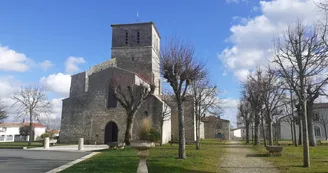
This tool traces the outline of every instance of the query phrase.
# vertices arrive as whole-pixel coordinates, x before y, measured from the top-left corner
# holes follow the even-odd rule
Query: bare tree
[[[328,118],[326,114],[321,114],[319,113],[317,118],[318,118],[319,121],[318,121],[324,128],[326,140],[328,140],[327,131],[328,122]]]
[[[254,119],[254,145],[258,145],[260,141],[259,140],[259,127],[261,118],[263,111],[263,107],[264,103],[262,90],[263,82],[263,73],[261,69],[257,69],[253,77],[251,74],[246,82],[245,84],[244,82],[242,94],[244,98],[246,98],[250,105],[251,106]]]
[[[308,100],[307,95],[306,86],[309,79],[315,79],[319,85],[324,85],[328,79],[322,75],[328,64],[327,54],[328,50],[322,38],[325,33],[319,32],[316,26],[307,27],[300,22],[298,22],[295,27],[289,27],[283,38],[277,38],[275,57],[273,62],[279,66],[280,76],[285,79],[296,95],[300,104],[300,108],[303,125],[303,154],[304,156],[303,161],[304,167],[310,167],[308,132],[307,103]]]
[[[32,134],[33,128],[33,120],[39,119],[39,118],[43,116],[47,116],[50,112],[52,106],[50,101],[48,99],[46,94],[39,85],[29,85],[31,86],[23,87],[19,91],[14,93],[13,96],[14,103],[12,106],[16,109],[18,113],[17,118],[20,117],[29,117],[29,134]],[[30,137],[27,145],[31,145],[32,139],[32,137]]]
[[[204,76],[200,78],[191,82],[191,93],[193,98],[195,111],[196,113],[196,150],[200,150],[200,131],[201,119],[206,116],[204,115],[208,112],[211,111],[211,107],[218,107],[219,105],[219,100],[217,97],[218,91],[216,87],[211,85],[209,79],[208,81],[207,76]]]
[[[39,119],[38,120],[39,122],[47,127],[47,129],[54,129],[59,130],[61,125],[61,119],[59,118],[53,118],[49,116],[50,117],[42,117]]]
[[[2,101],[0,99],[0,123],[4,121],[3,120],[7,118],[8,117],[7,112],[5,109],[5,106],[4,106]]]
[[[126,81],[112,78],[110,81],[110,88],[113,92],[113,95],[115,98],[121,105],[126,111],[127,115],[126,128],[124,142],[128,145],[130,145],[132,137],[132,132],[134,119],[136,113],[147,98],[151,96],[154,92],[155,88],[155,85],[144,83],[140,83],[139,85],[133,84],[126,84],[130,82]]]
[[[245,98],[242,98],[238,106],[238,115],[236,116],[240,117],[240,118],[245,126],[246,130],[246,143],[249,143],[250,141],[249,132],[253,117],[252,116],[252,112],[250,104]]]
[[[269,145],[273,145],[273,132],[272,127],[274,116],[278,115],[280,114],[279,109],[279,108],[282,104],[281,105],[281,100],[284,96],[284,92],[283,83],[281,80],[279,80],[274,70],[273,71],[270,67],[265,71],[265,75],[263,76],[262,89],[261,91],[263,95],[263,100],[265,112],[264,114],[266,123],[268,125],[269,137]]]
[[[186,159],[185,144],[185,137],[184,116],[184,112],[183,103],[186,98],[186,93],[188,88],[192,81],[197,80],[198,76],[202,74],[204,69],[202,64],[196,62],[196,58],[194,54],[194,49],[191,45],[176,39],[169,42],[167,46],[162,49],[161,56],[161,74],[167,81],[173,90],[178,109],[178,115],[179,137],[179,150],[178,159]]]

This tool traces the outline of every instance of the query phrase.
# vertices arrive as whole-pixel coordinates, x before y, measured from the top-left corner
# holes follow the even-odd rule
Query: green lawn
[[[41,142],[32,142],[32,145],[30,146],[28,146],[28,142],[1,142],[0,145],[0,149],[22,149],[24,147],[32,148],[33,147],[42,147],[43,145],[43,143]]]
[[[186,152],[187,150],[187,159],[183,160],[177,159],[178,151],[178,145],[174,144],[173,145],[157,146],[150,150],[150,156],[147,160],[148,168],[150,173],[154,172],[159,173],[212,173],[219,172],[219,167],[220,158],[223,153],[223,147],[217,146],[223,144],[213,140],[202,140],[201,150],[195,150],[195,145],[187,145]],[[138,162],[138,158],[134,149],[128,147],[123,150],[106,150],[99,154],[87,160],[73,166],[63,171],[63,173],[71,173],[92,172],[99,173],[106,172],[125,173],[136,172]]]
[[[328,172],[328,146],[326,145],[319,145],[316,147],[310,147],[311,168],[306,168],[302,167],[303,163],[303,153],[302,146],[294,147],[296,146],[291,146],[283,145],[283,149],[282,156],[280,157],[262,157],[265,159],[271,162],[281,170],[281,172],[299,173],[300,172],[315,172],[319,173]],[[260,147],[254,147],[255,150],[262,154],[267,152],[267,150],[262,146],[258,146]]]

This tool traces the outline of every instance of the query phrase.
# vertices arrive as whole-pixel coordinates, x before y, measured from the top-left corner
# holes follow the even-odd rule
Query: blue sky
[[[221,96],[226,99],[227,111],[225,117],[234,121],[235,108],[240,90],[240,80],[259,63],[263,64],[266,53],[258,50],[267,50],[269,46],[261,47],[263,45],[268,45],[278,23],[281,21],[286,24],[296,17],[304,14],[299,10],[303,5],[308,7],[311,0],[291,0],[287,2],[283,0],[268,1],[246,0],[218,0],[198,1],[175,1],[171,0],[161,1],[140,0],[136,1],[108,1],[74,0],[66,1],[62,0],[50,1],[32,0],[28,1],[6,0],[0,2],[0,90],[0,96],[6,100],[12,89],[23,83],[33,83],[42,81],[51,86],[48,92],[50,99],[55,99],[57,107],[54,113],[59,114],[60,110],[60,99],[68,96],[65,88],[68,75],[87,70],[91,66],[110,59],[111,49],[111,24],[154,21],[162,37],[162,45],[167,40],[176,36],[189,40],[195,45],[197,56],[203,58],[210,72],[212,82],[218,86],[225,93]],[[309,20],[316,17],[314,13],[304,15],[310,15]],[[253,55],[263,55],[262,59]],[[259,40],[256,37],[255,33],[259,33]],[[292,10],[293,14],[289,15]]]

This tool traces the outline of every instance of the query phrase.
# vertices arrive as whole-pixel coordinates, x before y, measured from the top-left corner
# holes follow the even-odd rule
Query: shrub
[[[148,119],[143,119],[141,125],[140,123],[139,134],[139,139],[141,140],[145,140],[153,142],[155,142],[159,141],[161,136],[159,132],[155,129],[151,128],[151,121]]]
[[[43,139],[47,137],[52,138],[54,137],[54,133],[50,132],[46,132],[44,133],[40,136],[42,140]]]
[[[147,140],[154,142],[158,142],[160,140],[161,136],[161,134],[159,132],[152,128],[150,131],[149,135],[149,139]]]
[[[148,119],[143,119],[140,125],[139,130],[139,139],[142,140],[148,140],[148,138],[151,128],[151,121]]]

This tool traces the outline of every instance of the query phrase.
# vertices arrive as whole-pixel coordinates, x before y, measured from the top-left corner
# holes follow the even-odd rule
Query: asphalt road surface
[[[27,150],[5,149],[0,149],[0,173],[43,173],[58,167],[89,154],[89,152],[79,152],[45,151],[33,151]]]

